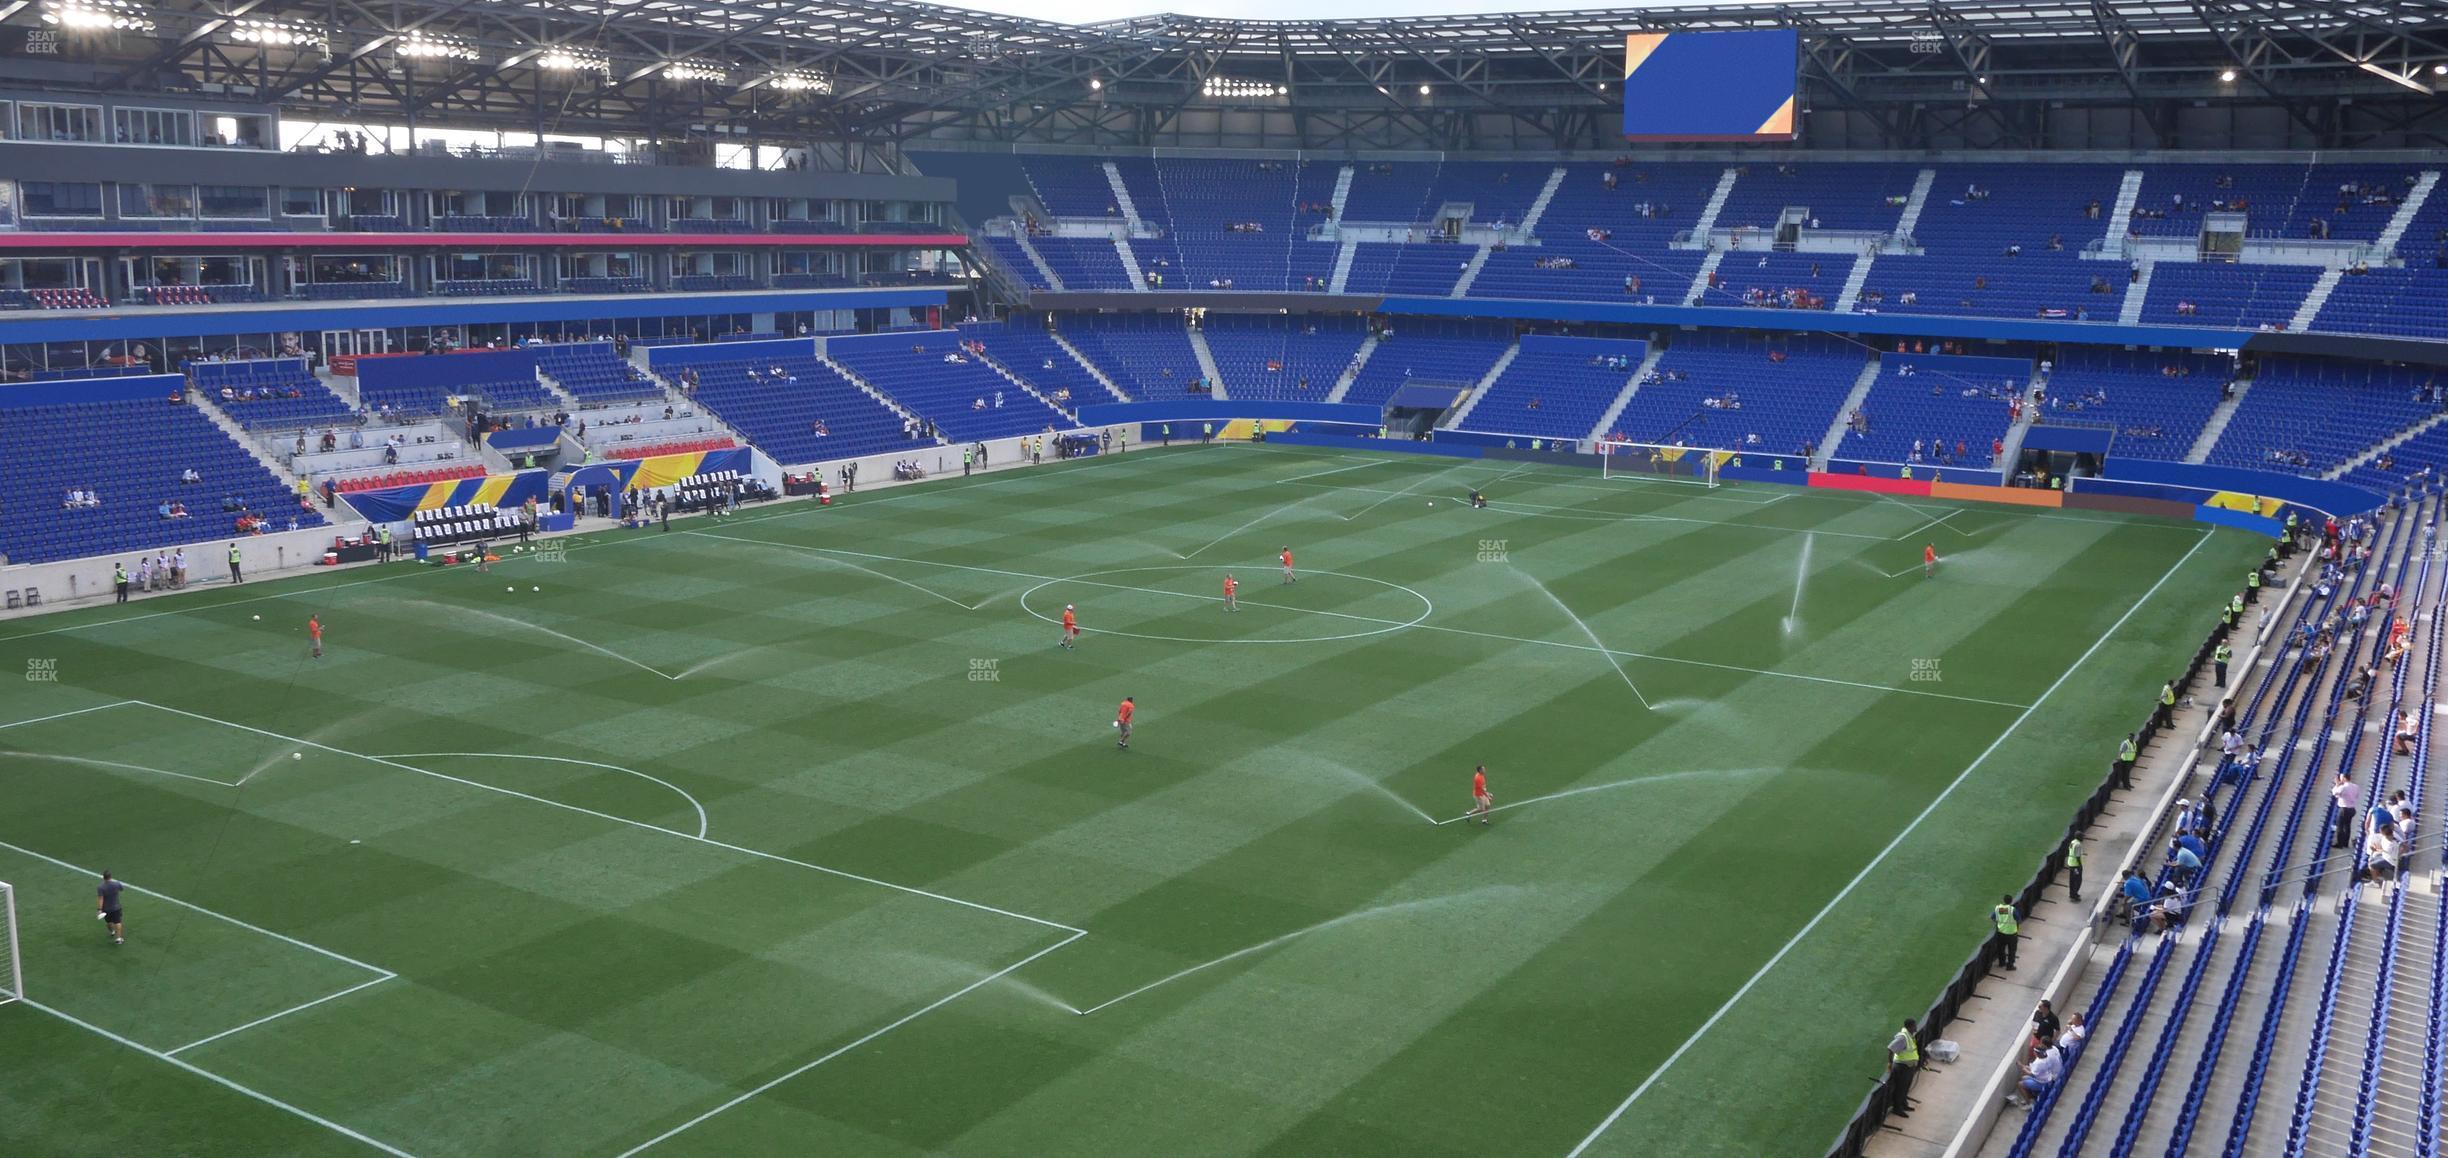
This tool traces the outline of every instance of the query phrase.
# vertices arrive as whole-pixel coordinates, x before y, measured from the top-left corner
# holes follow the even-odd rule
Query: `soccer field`
[[[1869,1087],[1896,1019],[1920,1012],[1982,937],[1988,904],[2024,882],[2162,680],[2180,669],[2266,542],[2188,524],[1774,487],[1606,479],[1576,467],[1235,447],[1139,453],[675,523],[670,532],[600,532],[479,572],[404,564],[0,623],[0,664],[32,674],[0,706],[0,877],[17,889],[28,1000],[0,1007],[0,1153],[412,1153],[1549,1154],[1820,1154]],[[126,946],[93,920],[94,872],[128,881]],[[1494,823],[1465,822],[1472,765],[1487,763]],[[1109,725],[1124,695],[1139,708],[1127,753]],[[1055,646],[1066,603],[1085,632],[1074,652]],[[328,656],[307,659],[307,615],[326,625]]]

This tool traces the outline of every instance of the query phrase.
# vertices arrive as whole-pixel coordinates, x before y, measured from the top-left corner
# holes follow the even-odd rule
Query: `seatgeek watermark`
[[[58,683],[58,660],[54,658],[29,658],[26,662],[25,681],[32,683]]]

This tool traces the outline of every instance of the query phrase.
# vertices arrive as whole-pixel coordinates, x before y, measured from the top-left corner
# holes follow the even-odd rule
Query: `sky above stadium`
[[[1506,12],[1644,8],[1669,6],[1652,0],[1611,0],[1607,2],[1577,2],[1573,0],[1531,0],[1513,5],[1498,0],[949,0],[952,6],[1069,23],[1091,23],[1163,13],[1256,20],[1348,19]]]

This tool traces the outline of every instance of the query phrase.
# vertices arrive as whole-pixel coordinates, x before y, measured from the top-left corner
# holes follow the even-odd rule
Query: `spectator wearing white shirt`
[[[2348,770],[2340,770],[2330,790],[2336,814],[2336,823],[2331,848],[2335,850],[2348,850],[2355,830],[2354,821],[2361,791]]]
[[[2055,1049],[2021,1066],[2024,1076],[2017,1082],[2021,1097],[2012,1094],[2008,1096],[2009,1103],[2027,1109],[2050,1090],[2063,1074],[2063,1064],[2061,1056]]]

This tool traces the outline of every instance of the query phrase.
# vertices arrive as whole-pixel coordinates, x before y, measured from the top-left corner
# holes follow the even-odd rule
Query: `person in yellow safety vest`
[[[2218,686],[2223,689],[2227,686],[2229,664],[2233,656],[2233,650],[2229,643],[2223,640],[2214,647],[2213,656],[2214,672]]]
[[[2163,688],[2159,698],[2161,707],[2160,724],[2162,728],[2173,727],[2173,713],[2176,702],[2176,693],[2172,682],[2163,683]]]
[[[1784,461],[1780,458],[1772,461],[1771,469],[1777,471],[1781,471],[1785,469]]]
[[[2064,852],[2063,861],[2068,877],[2069,894],[2071,902],[2079,904],[2082,900],[2081,892],[2083,876],[2083,845],[2079,837],[2070,836],[2067,840]]]
[[[1915,1075],[1923,1065],[1917,1039],[1918,1027],[1915,1019],[1907,1018],[1887,1046],[1890,1057],[1889,1079],[1893,1092],[1891,1113],[1899,1117],[1909,1117],[1912,1103],[1909,1095]]]
[[[1912,469],[1908,464],[1901,469],[1900,478],[1904,480],[1910,480],[1912,477]]]
[[[2061,491],[2065,490],[2065,481],[2063,475],[2051,477],[2051,489]]]
[[[2130,734],[2121,740],[2116,761],[2112,765],[2112,772],[2116,787],[2128,790],[2132,789],[2131,770],[2138,758],[2138,748],[2135,735]]]
[[[2230,610],[2231,618],[2240,619],[2245,608],[2245,596],[2241,591],[2231,597]]]
[[[2261,571],[2258,567],[2249,571],[2246,582],[2247,591],[2257,591],[2262,585]]]
[[[2013,972],[2017,967],[2018,932],[2019,927],[2015,905],[2011,896],[2003,896],[2000,903],[1993,908],[1992,914],[1997,934],[1998,962],[2003,969]]]

